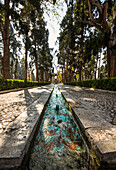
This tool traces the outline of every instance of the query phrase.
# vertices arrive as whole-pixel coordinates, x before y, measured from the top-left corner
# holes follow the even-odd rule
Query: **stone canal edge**
[[[51,92],[53,88],[53,85],[47,85],[49,86],[41,87],[41,94],[38,99],[28,106],[25,112],[21,113],[13,122],[11,122],[7,129],[7,131],[0,136],[0,169],[15,169],[21,166],[23,160],[29,149],[30,145],[31,142],[33,138],[38,125],[40,120],[40,118],[47,102],[48,102]]]
[[[92,106],[91,102],[85,102],[86,101],[90,98],[88,93],[88,98],[81,96],[79,99],[76,95],[76,93],[78,93],[81,91],[82,94],[83,88],[79,87],[73,87],[66,85],[59,85],[60,90],[66,100],[71,107],[71,108],[74,113],[76,119],[81,129],[85,135],[85,136],[90,143],[93,149],[93,150],[99,159],[101,163],[104,162],[107,164],[115,166],[116,164],[116,125],[112,125],[101,116],[101,110],[97,108],[97,109],[93,107]],[[116,95],[116,92],[105,91],[101,90],[95,89],[95,93],[109,93]],[[84,91],[87,90],[91,91],[91,89],[85,88]],[[94,92],[92,92],[93,93],[94,95]],[[82,99],[83,99],[83,100],[79,100]],[[86,99],[85,101],[84,100],[85,99]]]

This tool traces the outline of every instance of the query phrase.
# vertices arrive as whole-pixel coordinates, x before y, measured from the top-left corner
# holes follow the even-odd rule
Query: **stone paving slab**
[[[45,105],[48,100],[49,97],[53,87],[54,86],[51,85],[47,86],[37,87],[32,89],[28,89],[16,92],[12,92],[5,94],[1,94],[0,97],[1,111],[5,110],[4,109],[4,106],[7,106],[7,108],[6,112],[2,112],[7,115],[10,109],[14,112],[18,110],[18,115],[7,124],[1,131],[0,136],[0,169],[7,168],[15,168],[20,166],[24,157],[28,150],[31,141],[38,124],[40,116]],[[7,121],[6,120],[6,117],[1,117],[3,118],[0,123],[3,125],[3,120]],[[17,109],[15,108],[16,102],[18,103],[17,107],[19,108]],[[2,105],[3,101],[4,103],[3,108]],[[21,107],[24,107],[22,111]],[[10,115],[9,118],[10,120]],[[6,101],[6,105],[5,104]],[[1,128],[2,129],[2,125]]]
[[[116,163],[116,127],[115,123],[116,109],[116,92],[111,92],[100,90],[96,90],[94,91],[93,89],[83,88],[65,85],[59,85],[59,89],[60,88],[62,93],[74,111],[74,112],[79,123],[82,129],[89,140],[95,152],[101,161],[105,161],[109,163]]]

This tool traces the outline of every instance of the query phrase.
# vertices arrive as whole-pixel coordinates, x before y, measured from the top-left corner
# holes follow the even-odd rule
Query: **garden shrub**
[[[69,82],[63,84],[78,86],[92,88],[94,88],[106,90],[111,90],[116,91],[116,78],[108,78],[110,79],[106,79],[94,80],[89,80],[81,81]]]
[[[17,89],[15,88],[19,88],[30,87],[36,86],[47,85],[51,83],[49,82],[45,82],[31,81],[27,81],[25,82],[24,80],[10,79],[5,79],[1,78],[0,81],[0,90]]]

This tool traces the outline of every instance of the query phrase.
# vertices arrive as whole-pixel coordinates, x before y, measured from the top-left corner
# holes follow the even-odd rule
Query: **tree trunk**
[[[11,64],[11,68],[10,71],[12,80],[14,77],[14,66],[13,68],[14,64],[13,60],[12,58]]]
[[[15,70],[15,79],[17,79],[17,69],[18,63],[18,59],[16,59]]]
[[[107,46],[107,68],[108,76],[106,77],[110,78],[111,66],[110,51],[110,46],[108,41]]]
[[[49,75],[48,71],[49,70],[45,71],[45,80],[47,83],[49,79]]]
[[[82,66],[81,62],[80,62],[79,75],[79,81],[81,81],[81,76],[82,70]]]
[[[73,80],[73,71],[72,70],[73,64],[71,64],[70,67],[69,78],[69,82],[72,82]],[[72,57],[71,60],[73,60]]]
[[[35,61],[36,75],[36,81],[39,81],[38,66],[38,58],[37,54],[36,41],[36,32],[34,30],[34,39],[35,53]],[[34,21],[34,28],[36,28],[36,25]]]
[[[9,44],[10,46],[9,33],[10,24],[9,17],[9,8],[10,0],[5,0],[5,10],[6,8],[5,13],[5,20],[4,31],[3,35],[5,36],[3,36],[4,50],[3,65],[3,75],[5,79],[10,78],[10,59]]]
[[[67,55],[66,62],[66,82],[70,81],[69,80],[68,69],[68,57]]]
[[[50,73],[50,82],[54,82],[52,80],[53,77],[51,71]]]
[[[88,74],[87,78],[89,81],[90,77],[90,72],[88,70]]]
[[[94,78],[96,81],[96,70],[94,73],[95,77]]]
[[[116,49],[112,49],[111,54],[111,68],[110,77],[116,77]]]
[[[39,81],[38,76],[38,65],[37,54],[35,57],[35,61],[36,73],[36,81]]]
[[[25,49],[25,69],[24,80],[26,83],[27,79],[27,57],[28,53],[27,46],[27,36],[26,34],[26,38]]]
[[[110,52],[111,60],[110,64],[111,70],[110,77],[116,77],[116,0],[115,2],[115,23],[112,36],[110,38],[110,44],[109,42],[110,46]]]
[[[64,70],[62,66],[62,82],[64,82]]]
[[[40,68],[40,81],[43,82],[44,80],[44,75],[43,68]]]

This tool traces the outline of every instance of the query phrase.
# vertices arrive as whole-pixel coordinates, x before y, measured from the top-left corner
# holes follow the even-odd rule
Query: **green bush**
[[[24,80],[10,79],[0,79],[0,90],[4,90],[13,89],[20,88],[29,87],[36,86],[47,85],[51,83],[49,82],[43,82],[33,81],[29,81],[25,82]]]
[[[106,90],[111,90],[116,91],[116,78],[108,78],[110,79],[106,79],[94,80],[89,80],[81,81],[69,82],[63,84],[78,86],[92,88],[94,88]]]

